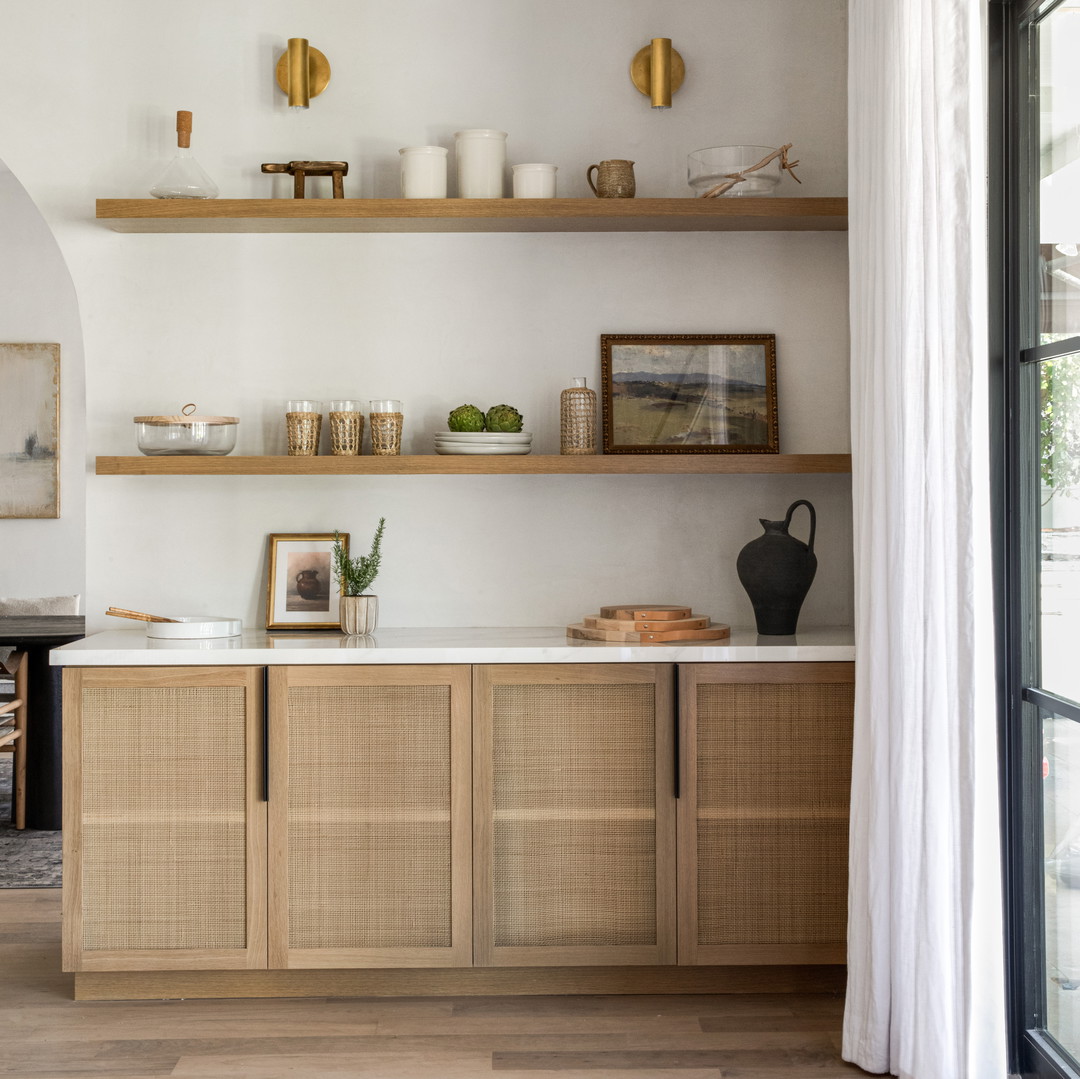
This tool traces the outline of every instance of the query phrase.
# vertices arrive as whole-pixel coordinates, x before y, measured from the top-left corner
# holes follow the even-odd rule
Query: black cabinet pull
[[[262,674],[262,748],[261,777],[262,784],[261,801],[269,802],[269,749],[270,745],[269,726],[269,668],[264,666]]]
[[[680,674],[679,667],[676,663],[673,667],[673,702],[674,724],[674,797],[678,800],[681,796],[681,753]]]

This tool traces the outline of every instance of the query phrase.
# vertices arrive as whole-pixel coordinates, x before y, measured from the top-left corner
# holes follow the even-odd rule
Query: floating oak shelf
[[[531,455],[483,456],[432,455],[309,457],[269,456],[104,456],[96,458],[97,475],[156,476],[197,475],[201,476],[374,475],[673,474],[775,474],[850,473],[851,459],[849,454],[684,454],[570,456]]]
[[[202,200],[162,199],[97,199],[96,218],[116,232],[161,233],[476,232],[824,231],[847,230],[847,198],[727,198],[687,198],[584,199],[224,199]]]

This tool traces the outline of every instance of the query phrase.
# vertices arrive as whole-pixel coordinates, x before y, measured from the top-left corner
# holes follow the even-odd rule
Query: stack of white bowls
[[[459,455],[528,454],[531,450],[532,433],[527,432],[511,433],[489,432],[466,432],[444,431],[435,433],[435,450],[437,454],[450,455]]]

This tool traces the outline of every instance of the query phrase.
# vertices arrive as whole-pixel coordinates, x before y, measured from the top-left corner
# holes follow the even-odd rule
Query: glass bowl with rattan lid
[[[225,455],[231,452],[236,444],[238,417],[198,415],[194,403],[184,405],[179,415],[150,415],[133,417],[137,428],[137,444],[141,453],[152,456],[171,455]]]

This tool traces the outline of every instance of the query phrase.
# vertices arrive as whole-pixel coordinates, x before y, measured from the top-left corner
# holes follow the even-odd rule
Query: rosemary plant
[[[385,525],[385,518],[380,518],[369,554],[350,558],[340,540],[339,533],[335,530],[335,537],[332,555],[334,577],[341,587],[343,596],[359,596],[365,594],[378,574],[381,560],[381,542]]]

